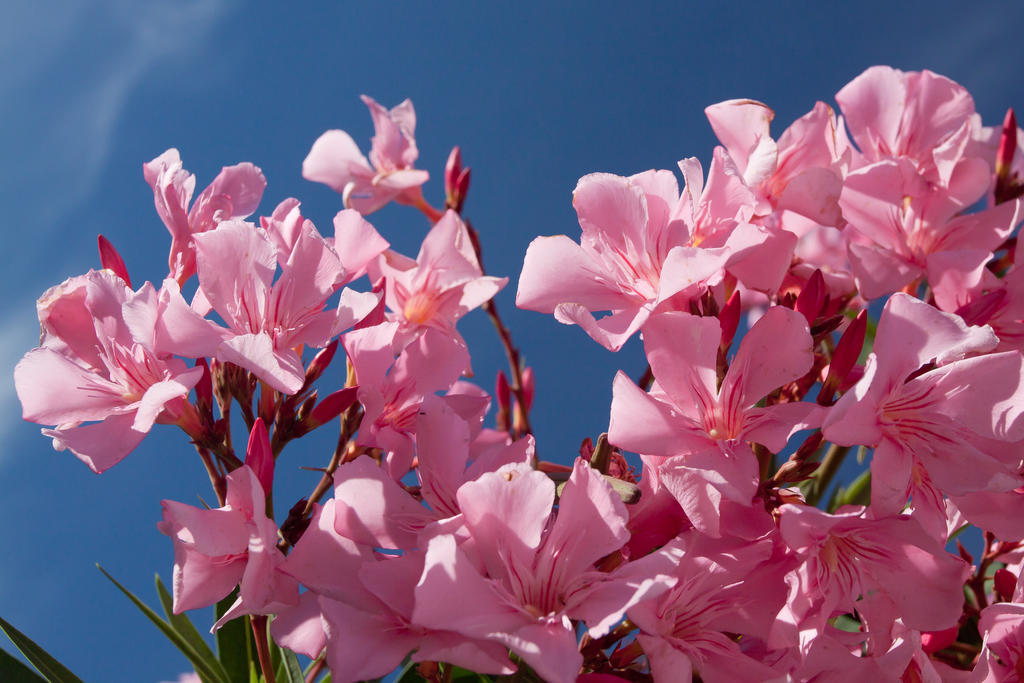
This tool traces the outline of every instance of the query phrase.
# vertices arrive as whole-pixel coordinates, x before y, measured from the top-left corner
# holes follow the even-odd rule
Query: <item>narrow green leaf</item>
[[[211,669],[218,673],[218,680],[225,681],[230,680],[226,671],[203,638],[186,615],[173,613],[173,599],[157,574],[155,580],[156,589],[167,620],[171,627],[191,645],[196,654],[205,660]]]
[[[22,653],[50,683],[82,683],[81,680],[34,642],[0,617],[0,627]]]
[[[0,679],[8,683],[46,683],[46,680],[26,665],[5,650],[0,649]]]
[[[142,611],[187,658],[194,666],[197,674],[212,681],[219,683],[232,683],[225,678],[222,678],[217,672],[210,668],[206,661],[194,651],[190,643],[169,624],[162,619],[158,614],[104,570],[98,563],[97,568],[127,597]]]
[[[233,683],[247,683],[250,679],[250,666],[251,654],[253,647],[248,617],[241,617],[228,622],[217,631],[215,635],[218,658],[228,675],[228,679]],[[218,602],[215,608],[215,615],[218,620],[224,615],[237,599],[237,589],[225,598]]]
[[[287,648],[279,648],[281,655],[281,676],[277,679],[283,683],[304,683],[304,677],[302,669],[295,654]]]
[[[395,683],[421,683],[425,680],[419,674],[417,670],[417,663],[413,662],[410,657],[407,655],[395,679]]]

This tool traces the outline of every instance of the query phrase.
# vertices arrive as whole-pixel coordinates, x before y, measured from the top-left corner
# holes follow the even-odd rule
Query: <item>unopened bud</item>
[[[499,409],[508,410],[510,403],[510,389],[507,377],[502,370],[498,370],[495,382],[495,398],[498,404]]]
[[[263,420],[258,418],[255,422],[252,429],[247,447],[244,463],[254,471],[263,489],[265,495],[269,495],[273,488],[274,460],[270,445],[268,433]]]
[[[837,344],[831,359],[827,376],[822,388],[818,396],[818,404],[823,405],[831,405],[832,398],[836,390],[842,386],[856,363],[861,353],[866,335],[867,321],[867,311],[862,309],[847,328]]]
[[[304,388],[311,386],[316,380],[320,378],[332,361],[339,344],[339,339],[334,339],[331,343],[317,353],[306,370]]]
[[[331,421],[356,402],[358,387],[348,387],[331,393],[312,409],[307,418],[303,420],[304,426],[310,430]]]
[[[523,408],[526,413],[531,409],[534,396],[535,388],[534,375],[532,367],[526,367],[522,372],[522,392],[525,403]]]
[[[458,178],[456,188],[457,195],[457,200],[456,204],[453,208],[459,213],[461,213],[469,191],[471,176],[471,168],[469,167],[463,169]]]
[[[809,326],[813,325],[814,321],[821,315],[827,297],[827,288],[820,269],[816,269],[802,289],[795,302],[795,310],[804,316]]]
[[[995,169],[997,180],[1005,181],[1009,175],[1017,145],[1017,124],[1014,111],[1011,107],[1005,116],[995,164]]]
[[[213,389],[211,372],[208,364],[205,358],[198,358],[196,361],[196,367],[202,367],[203,372],[201,377],[195,386],[197,401],[197,406],[204,415],[208,414],[212,415]]]
[[[296,414],[297,421],[302,422],[307,420],[316,403],[319,394],[314,389],[310,394],[301,404]]]
[[[951,645],[956,641],[959,629],[958,626],[953,626],[940,631],[921,632],[921,643],[922,649],[925,653],[930,654],[937,652]]]
[[[126,285],[130,288],[132,287],[125,263],[118,252],[110,241],[101,234],[98,237],[98,249],[102,268],[110,270],[124,281]]]
[[[444,173],[445,192],[448,197],[452,197],[457,185],[458,178],[462,170],[462,163],[460,147],[455,145],[451,151],[447,160]]]
[[[1011,602],[1017,585],[1017,577],[1009,570],[1004,568],[996,570],[992,579],[995,593],[1001,602]]]
[[[730,345],[738,327],[741,311],[741,302],[739,290],[736,290],[721,309],[718,317],[722,332],[720,346],[727,349]]]

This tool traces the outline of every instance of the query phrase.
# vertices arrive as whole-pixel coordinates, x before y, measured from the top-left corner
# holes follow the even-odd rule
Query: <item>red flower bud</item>
[[[994,589],[996,595],[1000,601],[1007,602],[1011,602],[1017,585],[1017,577],[1006,568],[996,570],[993,577]]]
[[[718,316],[722,331],[721,340],[721,348],[727,348],[730,346],[738,326],[741,310],[740,291],[736,290],[721,309]]]
[[[122,279],[130,289],[132,287],[125,263],[120,255],[110,241],[101,234],[98,237],[98,248],[101,264],[104,269],[110,270]]]
[[[809,326],[820,316],[826,300],[827,288],[820,269],[816,269],[802,289],[795,302],[795,310],[803,315],[807,321]]]

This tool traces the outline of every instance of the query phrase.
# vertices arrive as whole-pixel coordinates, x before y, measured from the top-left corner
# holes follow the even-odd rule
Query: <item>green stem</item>
[[[851,447],[831,444],[820,466],[816,472],[816,476],[808,492],[807,501],[810,505],[817,505],[840,467]]]

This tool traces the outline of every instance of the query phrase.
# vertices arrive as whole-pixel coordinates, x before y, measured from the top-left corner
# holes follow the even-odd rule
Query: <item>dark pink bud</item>
[[[339,344],[339,339],[334,339],[329,345],[317,353],[306,370],[305,379],[305,387],[309,387],[320,377],[330,364],[334,356]]]
[[[110,241],[101,234],[98,237],[98,248],[102,267],[112,271],[124,281],[129,288],[132,287],[125,263],[120,255]]]
[[[462,165],[461,152],[458,145],[452,148],[445,166],[444,179],[446,195],[452,197],[457,187],[458,178],[462,170]]]
[[[332,420],[353,404],[357,396],[357,387],[348,387],[332,393],[325,398],[313,409],[304,423],[309,429],[315,428]]]
[[[510,388],[508,382],[507,377],[503,371],[498,370],[495,383],[495,397],[497,401],[499,410],[508,411],[510,404]]]
[[[994,586],[994,590],[1000,601],[1007,602],[1011,601],[1017,585],[1017,577],[1006,568],[996,570],[993,578]]]
[[[722,331],[721,342],[720,346],[726,349],[730,345],[737,329],[740,317],[741,309],[740,291],[736,290],[721,309],[718,316]]]
[[[195,386],[197,401],[200,410],[206,413],[212,411],[213,393],[212,378],[210,369],[205,358],[200,358],[196,360],[196,366],[201,366],[203,369],[203,374],[199,381]]]
[[[522,391],[525,404],[523,408],[527,413],[531,408],[535,390],[534,375],[532,367],[527,367],[522,372]]]
[[[867,326],[867,310],[861,310],[845,331],[837,344],[831,359],[827,376],[824,384],[818,396],[818,403],[822,405],[830,405],[835,391],[845,384],[845,381],[855,366],[863,348]]]
[[[457,212],[461,213],[463,207],[469,190],[471,175],[471,168],[467,167],[459,174],[456,185],[456,200],[454,208]]]
[[[827,293],[827,288],[820,269],[816,269],[804,286],[796,300],[795,310],[803,315],[807,321],[809,326],[819,317],[822,311]]]
[[[957,625],[940,631],[924,632],[921,633],[922,648],[926,654],[930,654],[944,649],[956,641],[959,629]]]
[[[1008,178],[1013,159],[1017,145],[1017,124],[1014,112],[1012,108],[1008,109],[1004,121],[995,166],[997,179],[1001,181]]]
[[[263,420],[258,418],[255,422],[252,429],[247,447],[244,464],[254,471],[266,495],[272,491],[274,470],[274,458],[270,446],[268,433]]]

